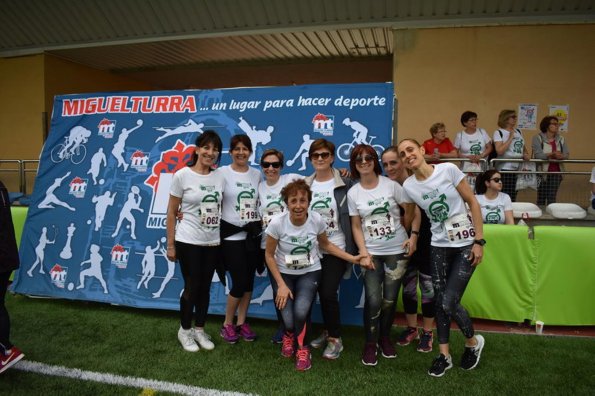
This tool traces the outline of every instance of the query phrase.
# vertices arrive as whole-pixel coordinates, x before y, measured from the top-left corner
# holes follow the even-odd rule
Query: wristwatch
[[[486,243],[487,243],[485,239],[478,239],[477,241],[477,239],[472,243],[482,246],[486,245]]]

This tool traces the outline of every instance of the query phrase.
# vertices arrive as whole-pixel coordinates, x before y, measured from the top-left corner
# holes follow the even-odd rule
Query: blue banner
[[[16,293],[112,303],[136,307],[178,310],[183,284],[179,267],[166,259],[165,219],[172,175],[190,159],[196,137],[205,130],[212,129],[221,136],[224,146],[221,164],[229,164],[228,145],[231,136],[242,132],[250,137],[255,151],[249,162],[257,168],[261,154],[267,147],[284,151],[286,161],[284,172],[311,174],[313,170],[307,159],[309,146],[316,139],[322,137],[334,142],[337,148],[335,166],[348,168],[349,153],[357,142],[369,142],[379,151],[391,143],[393,105],[393,83],[375,84],[315,85],[284,87],[146,92],[101,93],[55,97],[50,133],[43,150],[20,249],[21,265],[13,286]],[[363,287],[357,266],[350,277],[341,284],[340,297],[343,323],[360,324],[363,305]],[[256,277],[249,314],[254,317],[275,318],[270,284],[266,273]],[[227,290],[215,274],[211,290],[210,313],[224,314]],[[320,319],[319,308],[315,307],[314,318]]]

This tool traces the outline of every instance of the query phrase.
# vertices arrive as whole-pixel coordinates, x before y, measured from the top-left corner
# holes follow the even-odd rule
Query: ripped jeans
[[[366,342],[378,342],[379,338],[389,336],[391,327],[394,321],[398,293],[400,288],[402,278],[405,273],[408,263],[408,259],[403,252],[402,254],[379,256],[373,256],[375,270],[363,270],[364,285],[365,293],[365,299],[363,315],[366,338]]]
[[[471,252],[472,245],[457,248],[431,246],[431,269],[434,288],[436,308],[435,318],[437,327],[438,340],[440,344],[448,344],[451,320],[454,319],[465,338],[471,338],[474,334],[473,324],[466,309],[460,303],[461,299],[475,268],[471,264],[468,258]]]

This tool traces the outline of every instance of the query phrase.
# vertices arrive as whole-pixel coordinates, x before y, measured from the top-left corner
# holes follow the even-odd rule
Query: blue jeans
[[[375,270],[364,269],[363,272],[365,295],[364,312],[364,324],[366,336],[366,342],[378,342],[379,337],[385,337],[389,336],[391,327],[394,321],[398,293],[400,288],[402,278],[407,268],[408,260],[403,253],[397,255],[373,256]]]
[[[464,336],[470,339],[474,334],[474,329],[468,313],[460,303],[463,294],[475,268],[471,265],[470,256],[472,245],[455,248],[431,246],[431,261],[432,279],[434,287],[436,307],[436,319],[438,340],[440,344],[448,344],[451,321],[453,318]]]
[[[289,332],[294,333],[297,337],[299,346],[303,346],[307,330],[306,325],[312,304],[316,295],[321,276],[321,270],[295,275],[281,273],[283,280],[293,295],[293,299],[288,299],[285,307],[281,310],[281,314],[285,328]],[[278,287],[277,282],[272,282],[274,295],[277,295]]]

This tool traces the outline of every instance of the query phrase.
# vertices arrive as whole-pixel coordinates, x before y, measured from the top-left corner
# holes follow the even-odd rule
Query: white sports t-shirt
[[[272,219],[274,217],[286,211],[286,206],[280,193],[283,187],[284,187],[289,183],[297,179],[304,179],[300,174],[280,174],[279,181],[270,187],[265,180],[261,181],[258,188],[259,203],[258,206],[259,213],[264,231]],[[266,245],[266,237],[263,237],[261,241],[261,248],[264,249]]]
[[[512,141],[507,150],[501,157],[499,154],[498,158],[515,158],[513,159],[523,158],[524,148],[525,143],[523,135],[519,129],[515,129]],[[497,170],[518,170],[521,164],[520,162],[497,162]],[[507,141],[510,134],[510,132],[505,129],[499,129],[494,132],[494,136],[493,138],[494,142],[503,142]]]
[[[481,209],[483,222],[487,224],[505,224],[505,211],[512,210],[512,204],[510,196],[505,193],[499,192],[497,197],[493,200],[488,199],[485,195],[476,195],[476,198],[480,205]]]
[[[176,227],[175,240],[193,245],[218,245],[220,241],[220,226],[222,197],[224,189],[224,181],[222,173],[218,170],[213,171],[207,175],[202,175],[195,172],[189,167],[184,167],[176,172],[173,177],[170,189],[170,194],[181,199],[181,210],[183,217]]]
[[[299,275],[319,270],[321,269],[320,256],[319,248],[317,239],[319,234],[325,233],[326,225],[321,216],[315,212],[310,212],[306,221],[303,225],[297,226],[292,223],[288,212],[285,212],[280,215],[273,218],[265,231],[267,235],[278,241],[275,258],[279,271],[286,274]]]
[[[258,200],[258,188],[261,178],[260,172],[253,168],[249,168],[247,172],[236,172],[229,166],[224,166],[218,169],[223,175],[225,182],[225,193],[223,197],[222,219],[236,226],[242,226],[250,222],[260,220],[257,204]],[[243,231],[226,238],[226,240],[242,240],[246,238],[247,233]]]
[[[415,202],[430,218],[432,237],[430,245],[440,247],[457,247],[466,246],[473,242],[475,235],[475,231],[464,201],[456,189],[458,185],[465,176],[453,163],[442,163],[434,165],[433,175],[422,181],[418,181],[414,174],[404,181],[403,187],[406,193],[405,198],[407,202]]]
[[[350,216],[360,216],[362,229],[364,235],[365,245],[369,253],[373,255],[390,255],[399,254],[404,252],[402,245],[408,237],[401,224],[399,208],[399,204],[404,202],[404,190],[400,185],[384,176],[379,176],[378,185],[372,189],[364,189],[359,182],[348,191],[348,204]]]
[[[312,196],[312,200],[310,206],[310,211],[314,211],[320,214],[327,224],[326,234],[327,233],[328,240],[344,251],[346,245],[345,240],[345,236],[340,227],[339,223],[337,203],[334,196],[335,180],[332,179],[324,182],[319,182],[314,179],[311,186]],[[323,255],[328,252],[323,251]]]
[[[459,150],[460,154],[465,156],[470,155],[481,155],[485,150],[487,145],[491,140],[487,133],[484,129],[478,128],[473,134],[469,134],[464,131],[459,132],[456,136],[454,143],[454,146]]]

